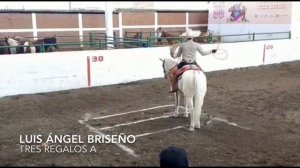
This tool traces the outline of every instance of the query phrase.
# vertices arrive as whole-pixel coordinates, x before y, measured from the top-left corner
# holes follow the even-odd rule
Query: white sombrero
[[[191,38],[199,36],[201,33],[201,31],[200,30],[196,30],[188,29],[185,33],[181,34],[180,37]]]

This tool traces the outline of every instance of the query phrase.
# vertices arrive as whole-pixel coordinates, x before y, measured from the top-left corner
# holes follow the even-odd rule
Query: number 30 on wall
[[[104,58],[103,56],[92,56],[91,59],[92,57],[92,62],[102,62]]]

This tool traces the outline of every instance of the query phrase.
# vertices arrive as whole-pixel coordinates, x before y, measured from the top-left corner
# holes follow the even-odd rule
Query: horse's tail
[[[194,103],[195,111],[195,122],[197,126],[197,123],[200,124],[200,118],[202,110],[203,103],[207,88],[206,83],[206,77],[202,71],[195,71],[194,74],[195,93],[195,99]]]

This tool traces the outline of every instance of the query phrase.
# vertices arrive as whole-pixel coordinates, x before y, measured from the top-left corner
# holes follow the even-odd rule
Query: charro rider
[[[185,41],[181,44],[180,44],[177,55],[174,57],[180,57],[182,53],[182,61],[171,69],[169,72],[170,81],[172,86],[172,91],[169,92],[171,93],[175,92],[178,90],[177,79],[178,70],[187,65],[193,64],[199,66],[197,67],[201,67],[197,64],[196,59],[196,54],[197,50],[202,56],[205,56],[215,52],[218,50],[214,49],[209,51],[204,51],[200,45],[200,44],[193,41],[193,37],[195,36],[192,30],[190,29],[189,28],[186,32]]]
[[[162,27],[159,27],[156,31],[157,41],[157,45],[162,45],[162,39],[160,38],[163,30],[162,31]]]

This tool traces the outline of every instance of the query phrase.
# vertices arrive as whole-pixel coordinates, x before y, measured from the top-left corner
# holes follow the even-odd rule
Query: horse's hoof
[[[195,130],[193,129],[195,128],[191,127],[190,126],[189,131],[193,132]]]
[[[188,114],[186,114],[183,116],[187,118],[188,116]]]
[[[176,113],[175,112],[174,117],[178,117],[179,113]]]
[[[200,129],[202,127],[200,125],[196,125],[195,128]]]

